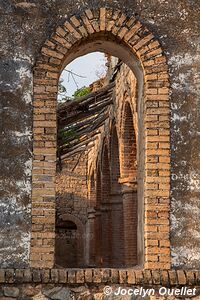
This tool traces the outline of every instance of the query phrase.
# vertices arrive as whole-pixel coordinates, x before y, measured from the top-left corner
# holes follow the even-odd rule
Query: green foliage
[[[66,130],[68,131],[64,130],[60,132],[60,136],[63,142],[66,140],[67,140],[76,136],[76,133],[73,128],[68,130]]]
[[[76,90],[72,97],[67,96],[67,91],[64,85],[62,84],[63,80],[60,80],[58,86],[58,96],[59,94],[58,100],[61,104],[62,103],[73,100],[86,95],[90,93],[91,92],[90,88],[85,86],[81,88]]]
[[[90,93],[91,91],[89,87],[85,87],[85,86],[81,88],[76,91],[73,95],[74,98],[78,98],[86,95]]]

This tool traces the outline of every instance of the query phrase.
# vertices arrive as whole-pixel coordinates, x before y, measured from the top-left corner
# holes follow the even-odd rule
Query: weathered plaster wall
[[[0,63],[1,75],[0,83],[1,89],[0,123],[1,129],[1,193],[0,216],[0,266],[24,266],[28,264],[29,239],[30,227],[30,199],[31,189],[30,182],[31,154],[32,146],[31,142],[32,112],[31,102],[32,92],[32,75],[31,71],[42,44],[61,20],[65,17],[89,7],[106,6],[118,7],[138,16],[141,22],[145,24],[160,41],[168,59],[172,92],[171,100],[172,166],[171,197],[172,197],[171,234],[173,261],[174,266],[181,267],[199,267],[200,249],[199,229],[200,197],[199,187],[200,183],[199,174],[200,164],[198,158],[200,146],[199,137],[200,122],[198,109],[200,96],[199,81],[197,70],[200,64],[199,45],[199,33],[200,29],[199,16],[200,4],[198,0],[177,0],[173,1],[157,0],[148,1],[142,0],[130,1],[119,0],[113,1],[91,0],[86,1],[46,0],[33,0],[28,2],[22,1],[6,0],[0,2],[1,26],[1,59]]]
[[[0,63],[1,73],[0,86],[1,84],[1,102],[0,106],[1,118],[0,124],[1,130],[1,158],[0,193],[1,197],[0,212],[0,261],[2,266],[26,264],[29,251],[30,229],[30,217],[31,209],[30,202],[31,184],[30,180],[32,163],[31,154],[31,146],[32,108],[31,104],[32,82],[31,62],[23,53],[21,59],[15,55],[11,59],[9,56],[3,57]]]

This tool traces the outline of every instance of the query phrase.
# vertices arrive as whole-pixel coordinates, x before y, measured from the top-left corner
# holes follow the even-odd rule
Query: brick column
[[[95,209],[91,208],[88,211],[88,234],[86,238],[88,242],[88,263],[90,267],[95,266]]]
[[[57,130],[56,125],[56,98],[57,86],[53,87],[48,85],[38,86],[38,81],[44,79],[34,79],[34,100],[33,104],[34,108],[33,137],[33,159],[32,182],[33,189],[32,190],[32,233],[31,238],[30,261],[31,267],[44,268],[52,268],[54,264],[55,242],[55,183],[56,161],[56,134]],[[53,84],[55,80],[49,79]],[[36,75],[39,71],[35,70]]]
[[[95,214],[95,261],[96,267],[98,267],[102,266],[102,237],[101,218],[101,214],[100,210],[97,210]]]
[[[111,262],[112,250],[112,245],[111,241],[112,235],[111,211],[110,195],[111,191],[110,167],[110,165],[108,147],[105,143],[103,148],[102,155],[102,166],[101,187],[101,205],[100,205],[102,225],[102,252],[103,266],[106,267],[110,266]]]
[[[119,148],[118,137],[115,121],[113,123],[113,127],[111,131],[111,148],[110,153],[111,151],[111,192],[110,196],[111,206],[111,212],[112,234],[111,238],[112,242],[112,266],[119,266],[119,267],[124,265],[124,241],[123,218],[123,206],[121,190],[121,186],[119,182],[120,174]]]
[[[111,212],[112,232],[112,266],[116,267],[120,267],[124,266],[124,236],[123,215],[123,209],[122,194],[116,193],[112,193],[111,196]]]
[[[123,185],[122,184],[123,204],[123,210],[124,232],[124,253],[125,265],[128,267],[132,266],[137,265],[137,184],[136,180],[131,182],[129,178],[125,179],[124,178],[120,180]]]
[[[103,203],[101,207],[101,217],[102,235],[102,263],[103,267],[107,267],[111,265],[112,249],[112,233],[111,214],[111,208],[110,204],[106,203]]]

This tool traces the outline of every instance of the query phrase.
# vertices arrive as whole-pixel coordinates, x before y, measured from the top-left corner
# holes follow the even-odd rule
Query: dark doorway
[[[78,263],[78,253],[77,255],[78,249],[77,245],[78,237],[78,232],[76,224],[71,221],[62,221],[62,222],[57,225],[59,226],[56,226],[56,253],[55,258],[56,266],[59,267],[71,267],[69,268],[77,267]]]

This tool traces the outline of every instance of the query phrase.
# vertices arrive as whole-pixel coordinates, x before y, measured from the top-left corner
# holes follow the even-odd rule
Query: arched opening
[[[85,232],[83,224],[77,218],[72,215],[68,214],[63,214],[61,218],[56,218],[55,239],[55,266],[59,268],[68,268],[85,267],[85,251],[84,238]]]
[[[78,264],[78,238],[79,238],[76,224],[71,221],[63,221],[58,224],[57,223],[56,230],[55,251],[55,263],[57,267],[70,267],[72,268],[77,266]]]
[[[88,219],[86,227],[86,264],[90,266],[115,267],[120,266],[130,266],[137,264],[137,258],[132,257],[136,254],[131,254],[131,258],[125,258],[125,249],[130,242],[127,240],[132,240],[129,234],[124,235],[128,227],[130,232],[128,222],[126,227],[122,226],[119,228],[118,216],[121,221],[127,216],[122,214],[121,205],[122,207],[122,196],[123,192],[120,187],[120,182],[117,186],[117,178],[119,175],[119,162],[117,157],[118,156],[116,143],[117,145],[117,137],[115,131],[113,131],[113,147],[111,150],[112,164],[117,169],[113,172],[112,181],[110,172],[111,170],[108,146],[104,146],[101,161],[101,196],[101,200],[99,208],[95,212],[94,207],[90,207],[89,210]],[[76,58],[95,51],[99,51],[112,56],[114,55],[125,62],[130,66],[136,77],[137,101],[137,105],[141,111],[143,102],[141,101],[143,84],[143,76],[141,67],[137,59],[129,49],[123,45],[122,41],[116,44],[116,38],[109,32],[103,34],[96,33],[90,37],[89,37],[76,46],[76,51],[74,52],[69,51],[68,55],[64,61],[63,66],[67,65]],[[94,222],[97,231],[95,237],[92,227]],[[133,247],[129,245],[129,249],[127,253],[133,250]],[[96,258],[94,258],[94,250],[96,247]],[[135,158],[130,154],[129,159],[131,160]],[[123,239],[127,239],[126,244],[124,243]],[[142,236],[143,232],[140,232],[140,236]],[[120,237],[120,247],[118,243]],[[116,170],[117,172],[114,177],[114,173]],[[112,157],[113,150],[115,152]],[[127,204],[127,202],[123,204],[123,206]],[[98,235],[98,241],[96,240]]]
[[[48,231],[53,246],[55,239],[55,184],[56,152],[56,134],[57,130],[56,115],[56,101],[59,77],[62,69],[75,58],[94,51],[102,51],[119,58],[130,67],[134,74],[136,79],[138,126],[138,147],[142,164],[153,160],[154,165],[147,164],[141,173],[143,178],[142,183],[144,192],[140,193],[142,203],[148,203],[153,197],[158,206],[160,197],[169,198],[169,191],[161,183],[167,175],[160,172],[158,162],[162,162],[165,157],[169,159],[169,151],[162,149],[162,135],[166,134],[166,122],[168,122],[168,89],[166,83],[168,79],[166,60],[158,43],[150,32],[137,20],[133,17],[129,18],[119,11],[102,8],[96,11],[88,9],[84,14],[84,20],[76,15],[57,28],[50,40],[46,42],[41,52],[41,57],[36,64],[34,78],[34,141],[34,156],[33,181],[34,187],[32,195],[32,200],[35,205],[43,203],[40,207],[41,215],[32,217],[33,227],[31,252],[37,251],[36,246],[39,238],[43,247],[41,247],[41,258],[39,262],[32,257],[32,267],[53,267],[55,247],[49,247],[49,256],[45,255],[46,232]],[[136,246],[128,232],[128,221],[132,227],[134,222],[131,213],[134,209],[133,205],[137,201],[132,201],[135,193],[133,191],[134,179],[130,180],[135,170],[132,162],[127,162],[124,156],[124,163],[120,181],[122,185],[123,201],[123,210],[128,214],[124,216],[124,238],[126,251],[124,264],[133,266],[137,263]],[[160,235],[154,233],[151,225],[151,215],[159,233],[159,213],[152,214],[155,209],[150,206],[144,205],[145,224],[145,248],[142,253],[146,268],[154,268],[154,262],[157,258],[159,269],[165,265],[160,259],[159,252],[155,254],[156,258],[152,258],[149,240],[154,236],[160,248]],[[107,174],[106,165],[102,164],[101,185],[101,205],[107,199],[103,173]],[[47,204],[51,204],[52,214],[51,221],[44,213]],[[104,256],[105,265],[110,265],[110,249]],[[166,259],[165,268],[169,268],[169,249],[166,245]],[[158,135],[150,139],[149,137],[155,127]],[[134,161],[136,155],[132,151],[129,156]],[[101,218],[107,219],[107,215],[100,211]],[[156,183],[156,187],[152,191],[152,180]],[[101,160],[108,161],[105,154]],[[169,219],[167,207],[165,218]],[[168,241],[169,237],[165,234],[164,240]],[[126,152],[130,147],[130,141],[127,147]],[[111,250],[113,245],[108,244]],[[106,249],[102,249],[102,255]],[[127,129],[125,135],[129,134]],[[155,148],[154,141],[157,143]],[[141,236],[143,241],[143,232]]]
[[[133,81],[132,86],[132,90],[124,87],[124,93],[131,93],[133,89],[135,96],[136,81],[135,77],[127,65],[123,64],[118,58],[112,56],[108,56],[107,66],[109,75],[103,79],[104,83],[102,95],[100,89],[95,90],[94,102],[91,103],[91,111],[93,115],[87,115],[90,110],[90,103],[92,96],[92,92],[83,97],[84,106],[78,106],[81,98],[67,100],[63,107],[67,106],[68,110],[64,110],[61,104],[61,112],[58,119],[58,138],[61,131],[64,136],[63,140],[58,139],[58,144],[60,163],[62,167],[61,173],[65,175],[64,182],[69,182],[64,200],[66,205],[65,210],[71,205],[72,214],[82,214],[82,218],[85,223],[86,234],[84,238],[85,250],[85,265],[92,267],[96,266],[103,267],[123,267],[127,265],[124,256],[124,250],[123,200],[120,179],[119,145],[117,132],[115,124],[109,128],[108,121],[114,124],[113,114],[119,114],[114,107],[119,101],[119,95],[115,96],[115,92],[118,93],[117,88],[117,81],[113,78],[122,76],[125,81],[125,76],[129,76],[129,81]],[[82,149],[82,141],[87,138],[88,128],[94,127],[96,122],[100,133],[99,138],[101,145],[93,141],[92,156],[87,146]],[[93,172],[87,165],[91,163],[96,164],[98,159],[99,163],[96,179]],[[77,192],[80,187],[82,195],[87,184],[88,191],[84,198],[80,199],[80,194]],[[80,185],[78,180],[83,174],[86,178],[86,182]],[[62,192],[57,193],[58,202],[63,202]],[[103,131],[109,138],[103,138]],[[85,214],[83,202],[87,205]],[[60,187],[60,178],[57,183]],[[70,118],[65,118],[68,113]],[[131,155],[128,159],[134,159]],[[70,197],[71,201],[65,201]],[[111,102],[106,106],[107,101]],[[125,71],[128,75],[123,75]],[[95,190],[95,180],[97,181]],[[101,99],[99,104],[98,97]],[[100,120],[103,116],[103,122]],[[99,79],[95,84],[99,83]]]
[[[128,266],[133,266],[138,264],[137,234],[138,220],[138,213],[137,206],[138,208],[137,189],[137,168],[136,137],[134,128],[133,117],[133,113],[130,106],[129,102],[126,102],[124,110],[122,130],[121,145],[121,159],[122,165],[121,170],[122,176],[120,180],[122,184],[123,204],[124,235],[125,263]]]
[[[124,109],[124,113],[122,117],[122,142],[121,146],[122,164],[122,178],[126,178],[135,179],[137,176],[137,153],[136,136],[134,128],[133,117],[133,113],[130,105],[128,101],[127,103],[126,101]]]

